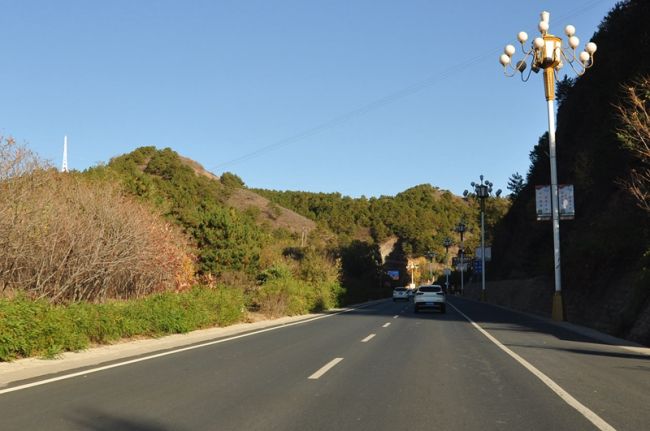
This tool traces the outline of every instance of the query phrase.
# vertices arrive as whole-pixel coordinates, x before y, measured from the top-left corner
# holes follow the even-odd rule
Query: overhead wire
[[[290,144],[318,134],[364,115],[379,108],[390,104],[421,91],[450,77],[492,56],[502,50],[498,48],[454,65],[442,72],[434,74],[423,80],[376,99],[362,106],[332,118],[320,124],[274,142],[243,155],[213,166],[209,169],[214,170],[244,162]],[[572,10],[558,19],[563,20],[577,16],[608,0],[590,0],[583,5]]]
[[[370,112],[380,107],[387,105],[410,95],[417,93],[423,89],[454,75],[457,71],[465,69],[489,57],[499,50],[494,50],[487,54],[479,56],[458,64],[444,71],[417,83],[412,84],[400,90],[381,97],[358,108],[335,117],[318,125],[253,151],[247,154],[217,165],[212,168],[213,169],[242,162],[258,156],[278,148],[292,143],[334,127]]]

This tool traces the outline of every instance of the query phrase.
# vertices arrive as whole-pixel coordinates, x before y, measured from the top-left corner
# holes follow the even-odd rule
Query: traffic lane
[[[581,415],[559,398],[535,377],[490,342],[455,311],[451,310],[447,314],[410,312],[400,318],[361,349],[351,351],[342,362],[323,379],[315,382],[313,395],[302,403],[296,414],[286,418],[273,429],[391,430],[397,429],[428,430],[434,429],[485,430],[521,429],[538,430],[590,430],[594,427]]]
[[[453,297],[451,302],[506,346],[521,356],[557,383],[610,424],[620,430],[636,430],[649,428],[650,414],[647,407],[650,403],[650,356],[635,353],[623,348],[606,344],[545,321],[486,304]]]
[[[155,344],[148,347],[124,349],[124,353],[120,356],[111,352],[107,353],[102,361],[101,349],[91,349],[80,353],[92,354],[92,360],[81,361],[75,360],[67,361],[65,356],[52,362],[53,367],[31,367],[32,364],[25,364],[25,369],[36,368],[33,373],[14,373],[15,369],[10,367],[5,375],[2,369],[0,373],[5,377],[0,379],[0,394],[6,389],[48,379],[55,379],[68,375],[99,367],[113,367],[113,364],[120,364],[131,360],[135,361],[157,355],[163,356],[172,351],[177,351],[184,348],[190,349],[220,342],[220,340],[244,337],[252,333],[266,332],[281,327],[287,327],[329,317],[337,314],[353,312],[368,314],[387,314],[391,312],[377,309],[378,303],[388,300],[379,300],[349,308],[336,309],[309,316],[300,316],[296,319],[289,320],[281,319],[269,321],[264,325],[252,325],[247,330],[245,323],[235,330],[230,327],[218,328],[211,328],[216,330],[227,329],[227,331],[219,332],[198,331],[187,334],[176,334],[171,337],[163,337],[163,343]],[[164,343],[167,338],[174,338],[175,343],[171,342]],[[189,335],[184,343],[180,338],[185,335]],[[20,366],[20,361],[13,365]],[[125,346],[132,344],[126,341]],[[10,376],[18,374],[14,379]],[[158,341],[151,338],[149,341]],[[68,366],[64,366],[64,361]]]
[[[254,397],[262,405],[273,405],[273,398],[282,397],[292,386],[301,381],[330,357],[330,353],[346,345],[355,346],[369,331],[390,318],[400,309],[400,305],[384,302],[361,310],[272,331],[126,366],[0,396],[0,415],[3,419],[3,429],[87,429],[88,421],[104,427],[102,422],[125,421],[166,424],[177,430],[190,422],[198,426],[192,429],[208,429],[213,424],[214,416],[228,417],[233,429],[241,429],[238,419],[251,413],[247,402]],[[47,406],[36,418],[27,406],[35,404]]]

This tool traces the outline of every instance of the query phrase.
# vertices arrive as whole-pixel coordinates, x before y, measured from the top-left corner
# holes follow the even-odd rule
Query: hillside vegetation
[[[90,169],[83,174],[90,178],[111,179],[123,185],[125,191],[152,206],[168,220],[182,229],[194,245],[198,276],[207,284],[218,282],[243,289],[252,294],[252,308],[264,311],[273,310],[271,314],[296,313],[332,306],[338,303],[341,290],[338,281],[339,269],[335,260],[335,252],[327,243],[327,233],[314,230],[314,224],[308,220],[297,220],[303,226],[309,226],[309,241],[303,245],[302,232],[269,223],[258,206],[239,201],[239,208],[230,205],[234,197],[245,193],[243,180],[233,174],[227,173],[218,178],[204,171],[198,164],[181,157],[170,149],[159,150],[153,147],[144,147],[113,159],[106,165]],[[277,216],[288,213],[286,209],[278,208],[274,211]],[[296,292],[300,293],[298,302],[289,299]],[[278,287],[278,280],[282,280],[282,288]],[[270,205],[265,199],[262,204]]]
[[[254,190],[276,203],[291,209],[315,221],[321,226],[336,232],[341,249],[349,255],[370,255],[364,248],[370,248],[375,256],[374,260],[380,268],[373,277],[366,277],[366,282],[383,285],[388,281],[384,274],[389,270],[400,270],[400,279],[393,284],[405,285],[412,280],[406,266],[408,260],[417,263],[420,269],[413,275],[416,282],[424,282],[429,279],[429,270],[435,278],[441,277],[443,269],[450,265],[452,257],[456,255],[460,246],[458,235],[453,231],[460,220],[467,224],[468,230],[465,236],[465,250],[470,256],[480,242],[480,216],[478,203],[471,194],[468,198],[461,198],[428,184],[421,184],[393,196],[351,198],[337,193],[315,193],[291,191]],[[486,203],[486,242],[490,244],[492,228],[501,218],[509,206],[510,200],[502,198],[489,198]],[[395,243],[394,250],[381,257],[379,251],[382,246]],[[447,254],[443,244],[448,236],[453,243]],[[453,273],[451,283],[460,284],[459,273]],[[425,257],[429,251],[436,254],[430,263]]]
[[[342,270],[335,247],[328,240],[332,235],[315,228],[314,223],[295,214],[291,217],[301,222],[301,232],[271,225],[253,204],[241,210],[227,204],[244,184],[234,173],[217,178],[197,171],[197,165],[168,149],[142,148],[84,172],[60,173],[43,163],[37,156],[11,139],[0,140],[0,242],[0,361],[35,354],[50,355],[124,337],[179,332],[248,318],[247,312],[273,316],[301,314],[331,308],[346,301],[384,295],[381,290],[343,289],[340,282]],[[274,217],[289,210],[274,207]]]
[[[467,248],[471,250],[478,244],[479,222],[479,210],[476,201],[457,197],[448,191],[443,191],[428,184],[422,184],[406,190],[394,196],[352,198],[335,193],[317,193],[286,191],[255,190],[273,201],[312,219],[336,233],[341,243],[347,243],[354,239],[368,240],[380,243],[393,236],[398,237],[405,252],[410,257],[422,256],[428,251],[433,251],[441,258],[444,254],[443,242],[445,237],[455,237],[454,228],[462,220],[468,225]],[[489,241],[490,228],[496,223],[507,209],[509,202],[505,199],[489,199],[487,205],[487,214],[486,223]]]

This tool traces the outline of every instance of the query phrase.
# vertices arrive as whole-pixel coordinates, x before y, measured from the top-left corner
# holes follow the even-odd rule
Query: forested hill
[[[158,212],[181,227],[196,246],[198,269],[201,274],[218,275],[236,270],[253,278],[269,267],[282,260],[282,248],[298,244],[303,230],[308,233],[316,227],[314,222],[278,206],[259,196],[245,190],[243,181],[234,174],[226,173],[217,177],[204,170],[198,163],[182,157],[170,149],[159,150],[153,147],[141,147],[130,153],[113,158],[106,166],[100,166],[90,169],[83,174],[87,177],[119,182],[130,193],[152,206]]]
[[[394,196],[382,196],[378,198],[353,198],[336,193],[315,193],[296,191],[279,191],[256,189],[255,191],[278,204],[291,209],[319,223],[335,232],[343,243],[356,239],[369,239],[375,242],[381,242],[391,236],[400,237],[405,254],[413,256],[421,256],[430,250],[436,252],[439,257],[444,254],[443,241],[448,235],[455,241],[453,229],[463,219],[469,226],[469,248],[476,243],[479,216],[476,202],[458,197],[448,191],[444,191],[428,184],[423,184],[408,189]],[[488,226],[493,225],[505,211],[508,205],[507,199],[491,199],[488,203]]]
[[[650,109],[650,3],[646,0],[633,0],[619,3],[603,21],[593,39],[598,46],[594,65],[584,76],[574,80],[566,79],[558,86],[557,142],[559,183],[575,185],[576,220],[561,223],[562,276],[567,314],[571,320],[596,325],[619,335],[632,336],[644,333],[650,337],[650,328],[639,329],[639,316],[650,316],[650,213],[648,209],[650,142],[648,116]],[[492,275],[503,279],[541,277],[553,279],[553,255],[551,227],[549,223],[535,221],[535,185],[549,184],[548,138],[544,134],[531,152],[531,165],[523,188],[495,232]],[[621,115],[622,111],[628,114],[627,122]]]

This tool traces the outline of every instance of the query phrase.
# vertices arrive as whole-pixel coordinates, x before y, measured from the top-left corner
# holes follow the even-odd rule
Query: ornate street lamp
[[[446,237],[443,242],[443,246],[445,247],[446,251],[447,254],[449,249],[453,243],[452,239],[448,237]]]
[[[594,55],[597,49],[596,43],[591,42],[587,43],[583,51],[577,54],[576,49],[581,42],[575,34],[575,27],[569,24],[565,28],[568,47],[563,47],[561,38],[548,33],[550,16],[549,12],[542,12],[540,22],[538,26],[541,36],[534,39],[529,50],[524,45],[529,36],[524,32],[519,32],[517,38],[521,45],[524,58],[514,63],[512,58],[516,51],[514,45],[507,45],[499,59],[504,69],[505,74],[510,77],[519,72],[523,81],[528,81],[532,71],[536,73],[542,68],[544,78],[545,94],[547,102],[549,142],[549,153],[551,169],[552,218],[554,250],[555,278],[555,292],[553,302],[552,316],[554,320],[564,320],[561,290],[560,244],[559,227],[559,204],[556,159],[555,124],[554,112],[555,84],[557,74],[564,65],[568,64],[579,77],[594,65]],[[525,77],[524,72],[528,67],[530,61],[530,70]]]
[[[480,175],[480,182],[478,183],[472,182],[471,185],[474,189],[475,196],[480,200],[481,224],[481,269],[482,281],[481,300],[485,300],[486,295],[485,272],[486,274],[485,255],[485,229],[484,225],[485,213],[485,201],[490,195],[493,189],[493,183],[485,180],[483,175]],[[500,189],[495,192],[497,198],[502,194]],[[463,194],[466,197],[470,194],[466,189]]]
[[[414,277],[415,275],[415,271],[419,266],[413,262],[411,262],[407,265],[407,269],[410,270],[411,274],[411,282],[410,287],[413,288],[415,287]]]

